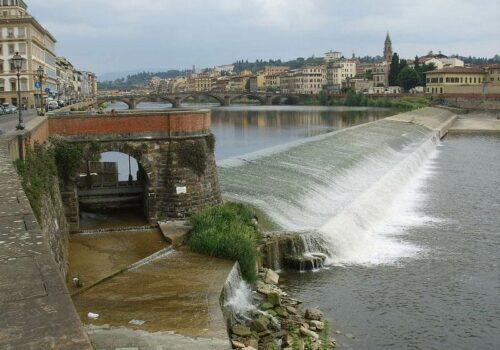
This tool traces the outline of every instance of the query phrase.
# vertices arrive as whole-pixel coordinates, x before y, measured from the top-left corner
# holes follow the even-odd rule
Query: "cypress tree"
[[[389,84],[390,86],[394,86],[398,85],[398,77],[400,70],[400,64],[399,55],[396,53],[394,53],[392,59],[389,75]]]

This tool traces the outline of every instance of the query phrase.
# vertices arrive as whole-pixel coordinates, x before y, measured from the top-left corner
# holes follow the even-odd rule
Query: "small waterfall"
[[[229,326],[239,323],[251,320],[252,314],[256,312],[257,308],[253,304],[252,291],[248,284],[242,279],[240,269],[238,264],[235,264],[225,284],[222,299],[222,307]]]
[[[264,211],[286,231],[300,233],[306,257],[326,258],[328,264],[370,264],[391,263],[403,257],[414,256],[420,249],[402,240],[387,227],[391,220],[405,211],[414,209],[422,176],[419,175],[436,148],[439,139],[435,133],[424,127],[412,124],[384,120],[298,143],[289,147],[279,147],[276,154],[271,149],[258,155],[245,156],[219,164],[219,172],[224,195],[229,199],[251,203]]]

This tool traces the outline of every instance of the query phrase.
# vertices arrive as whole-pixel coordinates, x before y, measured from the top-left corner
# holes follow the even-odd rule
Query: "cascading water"
[[[418,125],[384,120],[311,139],[275,150],[224,161],[219,164],[219,173],[224,194],[227,198],[250,203],[262,209],[285,230],[299,232],[304,238],[304,244],[309,254],[319,252],[328,254],[328,262],[335,264],[375,264],[392,262],[402,257],[411,256],[417,252],[418,248],[402,242],[396,237],[397,233],[386,228],[391,219],[405,211],[412,205],[423,167],[435,150],[438,138],[433,131]]]
[[[223,309],[230,325],[235,323],[249,321],[253,313],[257,310],[253,302],[251,289],[246,282],[242,279],[239,265],[236,264],[228,277],[224,288],[223,301]]]

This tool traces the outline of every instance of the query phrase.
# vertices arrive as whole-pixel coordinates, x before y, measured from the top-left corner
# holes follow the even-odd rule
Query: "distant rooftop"
[[[486,72],[481,68],[479,67],[450,67],[446,68],[430,71],[425,74],[427,74],[451,73],[463,73],[482,74]]]

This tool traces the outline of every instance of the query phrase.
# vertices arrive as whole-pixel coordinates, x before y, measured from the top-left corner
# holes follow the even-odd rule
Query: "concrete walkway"
[[[473,113],[471,114],[461,115],[458,119],[453,125],[450,129],[450,133],[500,133],[500,114],[496,115],[491,113]]]
[[[11,160],[6,150],[7,146],[5,139],[0,139],[0,182],[1,186],[0,197],[0,349],[92,349],[61,276],[34,216],[28,201],[23,191]]]

